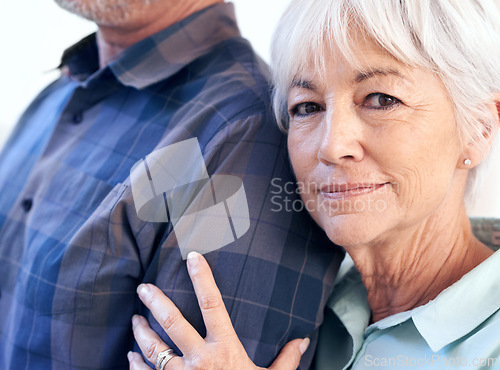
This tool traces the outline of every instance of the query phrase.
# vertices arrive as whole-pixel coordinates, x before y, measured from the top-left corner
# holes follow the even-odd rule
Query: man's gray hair
[[[461,142],[470,143],[486,153],[489,146],[485,133],[492,129],[495,120],[487,106],[493,102],[493,94],[500,92],[500,14],[496,0],[293,0],[279,22],[272,44],[272,63],[274,86],[274,108],[276,117],[281,128],[286,130],[288,126],[287,102],[289,89],[294,78],[302,69],[313,66],[321,73],[324,68],[325,53],[335,44],[350,62],[357,63],[353,55],[351,35],[353,27],[358,27],[396,59],[408,65],[432,70],[443,82],[454,105],[456,120]],[[468,192],[471,197],[478,179],[481,175],[476,167],[469,174]]]

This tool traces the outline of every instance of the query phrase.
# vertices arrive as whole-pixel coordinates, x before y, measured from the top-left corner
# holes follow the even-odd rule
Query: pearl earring
[[[468,158],[464,160],[464,165],[466,166],[470,166],[472,162],[472,161]]]

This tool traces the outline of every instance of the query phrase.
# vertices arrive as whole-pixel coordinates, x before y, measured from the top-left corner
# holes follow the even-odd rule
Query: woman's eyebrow
[[[368,71],[359,72],[356,76],[354,80],[355,83],[360,83],[366,80],[375,76],[381,76],[394,75],[402,79],[407,79],[405,76],[398,71],[394,69],[372,69]]]
[[[297,88],[295,87],[307,89],[312,91],[316,91],[317,90],[316,87],[313,82],[305,80],[299,79],[294,79],[291,84],[290,88]]]
[[[402,73],[395,69],[389,69],[377,68],[372,70],[359,72],[356,76],[353,81],[356,83],[360,83],[366,80],[376,76],[384,76],[393,75],[405,80],[408,81],[407,77],[405,77]],[[316,91],[317,89],[315,85],[312,81],[299,79],[294,79],[291,84],[289,88],[302,88],[307,89],[312,91]]]

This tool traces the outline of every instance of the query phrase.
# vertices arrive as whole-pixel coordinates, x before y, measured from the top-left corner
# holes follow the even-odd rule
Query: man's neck
[[[98,25],[97,40],[97,44],[99,52],[99,61],[100,69],[114,61],[121,52],[131,46],[147,38],[201,10],[211,5],[224,2],[221,0],[191,0],[193,1],[158,2],[154,12],[148,11],[137,16],[133,21],[129,22],[125,25]]]
[[[457,216],[444,219],[433,217],[415,230],[405,240],[402,236],[395,242],[369,246],[360,248],[353,251],[348,251],[361,275],[364,284],[368,292],[368,300],[372,313],[372,322],[376,322],[386,317],[418,307],[427,303],[440,293],[490,256],[493,252],[487,247],[475,239],[471,232],[469,222],[464,208]]]

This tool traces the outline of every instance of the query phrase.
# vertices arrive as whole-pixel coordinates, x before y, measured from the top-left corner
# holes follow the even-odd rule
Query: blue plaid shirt
[[[135,163],[157,149],[191,138],[198,138],[209,175],[226,174],[240,177],[243,181],[249,203],[250,229],[243,237],[221,249],[207,254],[236,330],[250,357],[260,366],[268,366],[285,343],[297,337],[312,336],[313,345],[303,358],[302,367],[307,369],[312,358],[317,330],[323,318],[323,310],[332,288],[342,252],[330,243],[305,212],[293,211],[302,208],[294,193],[285,146],[286,138],[275,128],[268,104],[269,92],[265,67],[239,33],[231,4],[220,4],[199,12],[126,50],[109,66],[99,69],[95,35],[89,36],[63,54],[61,77],[45,89],[26,110],[0,157],[0,369],[128,368],[126,353],[135,346],[131,330],[131,318],[134,313],[147,314],[134,292],[139,283],[148,282],[158,285],[177,305],[191,323],[203,334],[205,329],[193,290],[170,223],[145,222],[137,217],[130,185],[130,170]],[[149,317],[155,330],[162,332],[157,323]],[[165,342],[172,344],[163,332]]]

